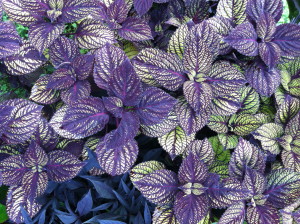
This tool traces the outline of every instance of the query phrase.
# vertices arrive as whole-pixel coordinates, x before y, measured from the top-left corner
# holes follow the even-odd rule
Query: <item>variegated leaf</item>
[[[210,142],[209,142],[207,138],[206,138],[202,140],[195,140],[193,141],[188,145],[186,150],[185,153],[187,155],[191,153],[198,157],[202,162],[204,162],[207,167],[211,165],[214,162],[215,158],[215,153]]]
[[[38,50],[40,54],[54,42],[56,38],[58,38],[61,33],[63,32],[64,26],[63,24],[58,24],[60,23],[55,24],[44,22],[37,22],[31,25],[28,33],[31,44]]]
[[[151,160],[152,161],[148,161],[140,163],[133,168],[130,172],[130,178],[133,183],[133,184],[137,181],[141,180],[144,177],[151,173],[156,172],[154,171],[165,169],[165,165],[162,163],[157,161]]]
[[[296,136],[297,136],[300,130],[300,111],[294,118],[290,120],[288,124],[286,125],[285,129],[285,133],[289,135]]]
[[[0,58],[3,58],[9,56],[18,52],[20,48],[20,46],[22,42],[18,34],[18,33],[13,25],[9,23],[0,22],[0,39],[1,43],[0,54]]]
[[[72,154],[68,152],[61,150],[56,150],[49,153],[48,152],[49,161],[45,168],[46,168],[47,174],[49,178],[50,179],[57,182],[63,182],[69,180],[70,180],[76,176],[85,164],[79,160]]]
[[[247,114],[254,114],[258,111],[260,104],[259,98],[259,94],[252,88],[249,86],[245,86],[240,89],[240,99],[241,107],[238,112],[240,113]]]
[[[114,34],[108,27],[104,26],[102,22],[90,19],[86,19],[81,21],[78,27],[76,32],[75,37],[76,42],[80,48],[89,49],[95,49],[103,47],[106,43],[111,44],[115,43],[115,39]]]
[[[73,72],[71,69],[67,68],[60,68],[50,75],[49,74],[48,79],[47,88],[50,89],[61,90],[69,88],[75,83],[76,79],[74,76]]]
[[[280,152],[280,146],[277,140],[277,138],[282,137],[284,133],[283,127],[281,125],[273,123],[268,123],[263,125],[259,128],[253,133],[254,138],[260,140],[262,145],[262,148],[267,151],[268,151],[273,154],[279,154]]]
[[[237,112],[240,108],[241,107],[240,102],[240,96],[238,92],[236,91],[234,91],[225,95],[218,96],[213,98],[211,102],[211,113],[215,115],[224,115],[226,116],[231,115]]]
[[[167,151],[172,159],[173,159],[177,156],[182,154],[186,151],[186,147],[190,144],[190,142],[194,140],[195,136],[195,134],[190,134],[192,135],[187,136],[183,129],[179,126],[177,126],[177,127],[165,135],[159,138],[158,139],[159,142],[163,149]]]
[[[300,155],[291,150],[292,151],[284,150],[283,150],[281,154],[281,159],[284,166],[284,167],[292,170],[296,172],[300,172]]]
[[[25,165],[22,155],[13,155],[1,161],[0,166],[0,170],[2,174],[2,182],[3,184],[8,186],[19,185],[21,182],[23,177],[27,171],[27,167]]]
[[[248,114],[242,114],[234,117],[235,118],[230,121],[230,126],[235,134],[242,136],[247,135],[259,128],[261,124],[260,120],[257,119],[254,115]]]
[[[26,197],[27,197],[31,200],[33,200],[40,196],[45,192],[48,185],[48,177],[46,172],[41,172],[32,170],[28,170],[24,175],[22,180],[22,184],[24,191]]]
[[[183,57],[184,51],[185,41],[188,31],[188,26],[185,24],[184,24],[177,28],[177,29],[171,37],[168,46],[168,52],[176,54],[182,59]]]
[[[42,172],[38,169],[40,169],[45,166],[48,162],[49,161],[48,157],[46,153],[35,141],[31,141],[31,142],[28,148],[24,154],[23,157],[25,166],[32,169],[33,170],[37,169],[37,171]]]
[[[5,58],[4,63],[8,71],[13,75],[24,75],[33,72],[45,63],[45,57],[40,55],[38,51],[28,42],[26,41],[21,47],[19,51],[15,54]]]
[[[67,104],[71,104],[71,103],[79,100],[88,98],[90,96],[91,92],[91,86],[88,80],[78,80],[69,88],[65,90],[62,90],[61,95],[61,99]]]
[[[153,224],[179,224],[179,222],[176,218],[175,213],[174,215],[174,210],[172,208],[164,207],[156,207],[153,214],[152,219]]]
[[[218,133],[227,133],[229,129],[228,128],[228,122],[230,117],[229,116],[225,116],[211,115],[208,121],[207,126],[212,130]]]
[[[228,134],[218,134],[218,138],[220,142],[224,148],[224,150],[231,149],[235,148],[237,146],[239,137],[236,135],[230,133]]]
[[[246,167],[245,172],[244,178],[243,179],[243,183],[244,187],[250,191],[250,197],[252,198],[252,202],[255,204],[259,205],[264,203],[268,196],[262,195],[262,194],[266,188],[267,182],[266,178],[264,177],[263,173],[260,172],[256,170]],[[261,203],[260,201],[261,199]]]
[[[289,96],[288,95],[283,103],[282,103],[277,111],[276,115],[275,120],[277,123],[286,124],[296,116],[300,110],[300,100],[297,99]]]
[[[263,205],[251,206],[247,208],[246,217],[247,222],[250,224],[267,224],[280,223],[280,220],[279,211],[270,204],[269,203],[265,205]]]
[[[236,0],[238,1],[232,0],[220,0],[218,4],[216,15],[222,17],[227,18],[233,20],[235,24],[239,24],[243,23],[246,19],[246,12],[247,0]]]
[[[244,222],[245,217],[246,213],[246,209],[245,204],[243,201],[241,201],[234,204],[227,208],[225,212],[223,214],[218,223],[221,224],[240,224]]]
[[[99,88],[104,89],[108,89],[108,83],[112,73],[114,69],[115,69],[125,61],[127,57],[123,51],[119,48],[115,46],[108,44],[105,45],[105,46],[95,52],[95,59],[94,74],[93,74],[95,82]]]

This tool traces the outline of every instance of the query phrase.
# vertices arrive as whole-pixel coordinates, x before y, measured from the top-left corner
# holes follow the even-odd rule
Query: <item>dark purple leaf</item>
[[[27,171],[28,168],[25,166],[24,161],[22,157],[22,155],[13,155],[1,161],[0,166],[0,171],[2,174],[2,178],[4,186],[5,185],[11,186],[20,184],[24,175]]]
[[[73,60],[71,64],[74,70],[75,75],[77,79],[82,80],[87,79],[92,72],[93,70],[94,55],[82,55],[78,57],[77,57]]]
[[[121,65],[114,70],[109,81],[110,85],[109,86],[108,92],[110,96],[114,96],[117,97],[122,100],[123,104],[126,106],[133,106],[137,105],[140,100],[140,99],[142,92],[142,87],[141,82],[134,69],[129,60],[125,60]]]
[[[186,11],[186,15],[193,20],[194,23],[197,24],[201,22],[209,16],[209,4],[204,0],[187,0],[186,2],[185,0]]]
[[[274,33],[275,33],[276,29],[276,23],[274,19],[271,15],[267,13],[262,13],[257,22],[257,24],[256,31],[259,38],[260,38],[266,42],[272,41]]]
[[[148,25],[144,19],[138,18],[128,17],[122,24],[122,28],[118,30],[118,34],[123,38],[127,40],[134,41],[141,41],[146,40],[153,39],[151,32],[150,26]]]
[[[232,30],[230,34],[226,37],[225,37],[224,41],[231,45],[232,47],[242,54],[248,56],[254,56],[258,55],[258,45],[257,38],[258,38],[255,30],[252,24],[248,22],[247,22],[237,26],[237,27]]]
[[[107,111],[108,111],[114,115],[114,116],[118,118],[122,118],[122,114],[124,110],[123,104],[122,100],[117,97],[103,97],[102,99],[105,107]]]
[[[251,206],[247,208],[246,217],[247,215],[247,222],[250,224],[269,224],[280,223],[280,220],[279,211],[270,204],[268,203],[269,204],[261,205]]]
[[[117,23],[121,23],[124,22],[127,17],[127,15],[130,9],[128,6],[126,1],[124,0],[114,0],[109,6],[107,10],[107,14],[108,14],[110,18],[114,19]],[[136,1],[139,2],[143,2],[141,1]]]
[[[218,224],[239,224],[244,222],[246,210],[245,205],[245,203],[241,201],[232,205],[226,209],[222,216],[219,220]]]
[[[1,47],[0,54],[0,58],[4,58],[5,57],[13,54],[19,51],[21,43],[21,40],[15,28],[12,24],[8,23],[1,22],[0,25],[0,37]]]
[[[162,169],[161,169],[147,175],[141,179],[135,182],[136,187],[140,190],[144,197],[150,201],[156,204],[163,205],[173,201],[176,194],[178,190],[178,184],[177,175],[173,171]]]
[[[46,153],[36,142],[32,141],[31,142],[23,157],[24,163],[26,167],[31,168],[36,168],[37,166],[42,167],[43,167],[47,164],[49,160],[47,155]]]
[[[57,70],[56,70],[53,74],[49,75],[48,84],[47,83],[47,88],[50,89],[60,90],[69,88],[75,83],[76,79],[74,76],[74,75],[70,69],[66,68],[61,68]]]
[[[243,182],[244,187],[249,190],[252,197],[254,197],[257,195],[261,195],[266,188],[266,179],[263,174],[257,171],[250,168],[247,168],[245,174],[245,176]]]
[[[271,68],[275,67],[278,63],[280,59],[281,53],[280,47],[276,44],[271,42],[268,42],[264,43],[260,43],[259,46],[259,54],[266,65],[267,65]]]
[[[199,195],[189,194],[185,194],[182,192],[178,192],[176,196],[174,207],[175,214],[180,223],[192,224],[199,223],[206,215],[208,211],[209,206],[209,201],[206,195],[204,194]]]
[[[205,139],[201,140],[195,140],[191,142],[188,146],[186,150],[186,154],[191,153],[198,157],[202,162],[204,162],[207,167],[211,165],[214,161],[215,157],[215,153],[211,144],[206,137]]]
[[[1,123],[0,130],[0,134],[1,136],[5,128],[7,123],[9,122],[11,118],[12,112],[14,108],[15,107],[11,106],[0,105],[0,125]]]
[[[49,160],[48,164],[46,165],[46,169],[48,177],[52,180],[58,182],[63,182],[69,180],[73,178],[77,175],[84,165],[84,163],[77,159],[75,156],[68,152],[60,150],[57,150],[53,151],[48,154]]]
[[[66,104],[70,104],[81,99],[84,99],[89,97],[91,93],[91,86],[88,80],[78,80],[69,88],[61,92],[61,98]]]
[[[148,12],[148,11],[151,7],[153,3],[153,0],[134,0],[134,7],[136,11],[137,11],[140,16],[141,16]]]
[[[101,168],[105,170],[105,172],[113,176],[118,175],[120,175],[127,172],[134,164],[137,158],[138,152],[138,147],[137,142],[133,139],[122,145],[120,145],[115,148],[109,148],[105,146],[105,142],[100,142],[97,147],[96,154],[97,154],[97,158]]]
[[[28,170],[24,175],[22,180],[22,184],[24,191],[26,197],[27,197],[31,200],[33,200],[39,196],[41,196],[46,190],[48,183],[48,177],[46,172],[42,172],[33,170]]]
[[[168,115],[173,108],[176,103],[176,99],[175,99],[168,94],[162,90],[154,87],[149,87],[151,88],[148,88],[142,93],[140,102],[137,106],[136,111],[140,119],[141,123],[142,124],[146,125],[150,125],[157,124],[163,121]]]

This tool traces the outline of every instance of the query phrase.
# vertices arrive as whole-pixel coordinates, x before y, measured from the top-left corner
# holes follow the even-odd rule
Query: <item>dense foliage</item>
[[[0,111],[0,186],[0,194],[6,194],[6,199],[0,198],[0,222],[19,223],[41,223],[160,224],[240,224],[245,222],[252,224],[300,223],[300,28],[295,19],[290,23],[282,23],[283,2],[279,0],[53,0],[1,0],[3,20],[0,24],[0,70],[1,74]],[[2,81],[9,83],[11,93],[2,93]]]

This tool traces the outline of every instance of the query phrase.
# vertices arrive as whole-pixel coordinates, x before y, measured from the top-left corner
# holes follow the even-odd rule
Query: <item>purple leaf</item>
[[[47,88],[50,89],[60,90],[69,88],[74,84],[76,80],[73,73],[72,73],[71,69],[65,68],[61,68],[57,70],[56,70],[53,74],[49,75],[48,84],[47,83]]]
[[[151,173],[147,175],[141,179],[135,182],[136,187],[138,188],[145,198],[152,202],[156,204],[163,205],[173,201],[176,194],[178,190],[178,183],[177,176],[175,172],[168,170],[162,169]]]
[[[2,138],[5,142],[11,144],[15,144],[24,142],[29,139],[36,129],[40,121],[41,117],[41,111],[43,107],[24,99],[13,99],[11,100],[5,101],[1,104],[9,106],[13,106],[14,108],[11,115],[11,119],[7,125],[7,127],[4,131]]]
[[[194,154],[196,156],[203,162],[204,162],[207,167],[211,165],[214,161],[215,157],[215,153],[211,144],[206,137],[205,139],[201,140],[195,140],[190,143],[187,148],[187,154],[190,153]]]
[[[101,142],[98,144],[96,152],[98,160],[99,163],[101,168],[105,170],[105,172],[113,176],[118,175],[124,174],[126,172],[133,166],[137,158],[138,152],[138,147],[137,142],[133,139],[122,145],[120,145],[115,148],[109,148],[105,146],[105,142]]]
[[[268,197],[268,202],[270,202],[273,206],[278,208],[282,208],[296,201],[300,196],[300,175],[298,172],[294,172],[288,169],[278,169],[273,171],[267,176],[267,188],[264,194],[269,196]]]
[[[281,159],[283,164],[285,168],[288,168],[296,172],[300,172],[300,155],[297,153],[291,150],[292,151],[283,150],[281,154]]]
[[[52,118],[50,123],[56,132],[64,137],[68,138],[68,135],[65,136],[63,133],[60,133],[59,129],[65,130],[70,133],[74,135],[73,138],[78,139],[87,137],[96,133],[100,131],[104,128],[107,123],[109,118],[101,99],[93,97],[90,97],[85,99],[81,99],[67,106],[66,112],[61,121],[58,122],[58,126],[54,125],[55,123],[56,116],[61,117],[61,114],[57,112]]]
[[[131,112],[125,112],[122,114],[122,118],[120,123],[117,129],[113,130],[107,134],[106,133],[105,138],[104,140],[107,148],[115,148],[123,145],[134,138],[138,132],[139,126],[139,119],[137,115],[135,113]]]
[[[103,47],[106,43],[111,44],[116,43],[113,31],[107,28],[109,27],[104,26],[102,22],[92,19],[86,19],[81,21],[78,27],[76,32],[75,37],[76,42],[80,48],[89,49],[95,49]]]
[[[269,13],[275,20],[275,22],[278,22],[280,20],[283,10],[283,4],[281,0],[263,0],[265,1],[257,0],[249,0],[247,4],[247,8],[246,11],[248,16],[251,20],[256,21],[258,20],[262,13]]]
[[[73,178],[77,175],[84,165],[84,163],[79,160],[72,154],[68,152],[60,150],[57,150],[53,151],[48,154],[49,160],[48,164],[46,165],[46,169],[48,177],[52,180],[58,182],[63,182],[69,180]]]
[[[114,19],[117,23],[121,23],[125,21],[127,17],[127,15],[130,9],[127,4],[125,0],[114,0],[109,6],[107,10],[107,14],[108,14],[110,18]],[[143,2],[141,1],[136,1],[139,2]]]
[[[246,210],[244,202],[240,201],[232,205],[226,209],[222,216],[219,220],[218,224],[239,224],[244,222]]]
[[[251,206],[247,208],[246,217],[247,215],[247,222],[250,224],[269,224],[280,223],[280,220],[279,211],[270,204],[267,204],[263,205],[256,205],[255,207]]]
[[[111,77],[109,83],[110,83],[108,91],[109,95],[117,97],[122,100],[123,104],[126,106],[133,106],[137,105],[140,100],[140,99],[142,92],[142,86],[140,80],[135,71],[129,60],[125,60],[120,66],[115,69],[111,75]]]
[[[292,24],[283,24],[278,26],[277,27],[272,42],[277,44],[280,48],[282,53],[282,56],[299,56],[300,54],[300,25]]]
[[[34,167],[34,168],[38,166],[43,167],[47,164],[49,160],[47,155],[46,153],[36,142],[32,141],[31,142],[23,157],[24,162],[26,167],[30,168]]]
[[[94,55],[83,55],[76,57],[72,62],[71,64],[74,70],[75,75],[77,79],[82,80],[87,79],[92,72],[93,70]]]
[[[117,47],[109,44],[106,44],[105,46],[95,52],[95,61],[94,74],[93,74],[95,82],[99,88],[107,90],[109,87],[108,85],[112,72],[125,61],[127,57],[124,52],[124,51]]]
[[[281,52],[280,48],[277,44],[270,42],[266,42],[264,43],[260,43],[259,46],[259,54],[266,65],[267,65],[271,68],[273,68],[277,65],[280,60]]]
[[[176,196],[174,207],[175,214],[180,223],[192,224],[199,223],[206,215],[208,211],[209,206],[209,201],[206,195],[204,194],[199,195],[189,194],[185,194],[182,192],[178,192]]]
[[[239,142],[232,155],[231,156],[229,167],[230,176],[236,178],[243,179],[243,177],[245,173],[247,168],[255,169],[256,170],[262,173],[264,172],[265,166],[265,159],[263,153],[256,147],[249,142],[241,138],[240,137]]]
[[[173,108],[173,107],[176,103],[176,99],[175,99],[168,94],[162,90],[154,87],[150,87],[145,90],[141,95],[141,99],[136,109],[137,114],[140,118],[141,124],[148,125],[157,124],[163,121],[168,115]]]
[[[152,218],[152,222],[155,223],[161,223],[165,222],[167,224],[175,223],[178,224],[177,220],[174,213],[174,209],[172,208],[167,207],[169,206],[163,207],[159,207],[157,206],[154,211]]]
[[[118,30],[118,34],[123,38],[127,40],[134,41],[140,41],[153,39],[151,32],[150,26],[148,25],[144,19],[138,18],[128,17],[122,24],[122,28]]]
[[[266,96],[269,96],[273,94],[280,83],[280,75],[279,71],[275,68],[269,70],[266,66],[253,64],[246,70],[245,76],[251,87],[252,87],[259,93]]]
[[[196,114],[200,114],[200,112],[205,111],[205,109],[209,107],[211,103],[212,97],[212,91],[210,87],[207,83],[201,83],[194,81],[186,81],[183,86],[183,89],[184,95],[187,101],[192,107],[196,113]]]
[[[22,181],[22,185],[24,190],[25,196],[29,198],[31,200],[33,200],[38,197],[42,195],[46,190],[48,183],[48,177],[46,172],[41,172],[32,170],[28,170],[24,175]]]
[[[64,27],[64,25],[59,23],[55,24],[44,22],[37,22],[31,25],[28,33],[29,39],[32,45],[33,46],[38,50],[41,55],[45,49],[48,48],[63,31]]]
[[[201,183],[205,182],[208,176],[208,170],[205,164],[201,161],[199,157],[191,153],[184,159],[181,165],[178,173],[178,177],[179,181],[181,184],[190,183]]]
[[[70,104],[81,99],[85,99],[89,97],[91,93],[91,86],[88,80],[78,80],[69,88],[61,92],[61,98],[66,104]]]
[[[261,195],[266,188],[266,179],[263,174],[257,171],[250,168],[247,168],[243,182],[244,187],[249,190],[252,197],[254,197],[257,195]]]
[[[20,184],[24,175],[27,171],[28,168],[25,166],[24,161],[22,157],[22,155],[13,155],[1,161],[0,166],[0,171],[2,174],[2,178],[4,186],[5,185],[11,186]]]
[[[274,33],[275,33],[276,29],[276,23],[274,19],[271,15],[267,13],[262,13],[257,22],[256,32],[257,32],[258,37],[265,41],[263,42],[268,42],[272,41]]]
[[[1,136],[3,132],[6,127],[6,124],[10,121],[12,112],[14,108],[13,106],[9,106],[1,105],[0,103],[0,125],[1,123],[0,130],[0,134]]]
[[[201,22],[209,16],[209,4],[204,0],[187,0],[189,1],[185,1],[186,9],[186,15],[193,20],[194,23],[197,24]]]
[[[231,32],[231,33],[223,40],[229,44],[240,53],[247,56],[254,56],[258,55],[258,45],[257,38],[258,38],[255,30],[252,24],[248,22],[241,24],[234,28]]]
[[[153,3],[153,0],[134,0],[134,7],[136,11],[137,11],[140,16],[141,16],[148,12],[148,11],[151,7]]]
[[[21,40],[15,28],[12,24],[8,23],[0,22],[0,37],[1,47],[0,54],[0,58],[4,58],[5,57],[13,54],[18,52],[20,48],[21,42]]]
[[[53,43],[49,49],[50,60],[52,64],[56,67],[63,65],[61,64],[71,63],[76,57],[80,55],[79,49],[74,40],[64,37],[58,37]]]
[[[118,118],[122,118],[122,114],[124,110],[123,105],[123,104],[122,100],[116,97],[103,97],[102,99],[105,107],[107,111],[108,111],[114,115],[114,116]]]

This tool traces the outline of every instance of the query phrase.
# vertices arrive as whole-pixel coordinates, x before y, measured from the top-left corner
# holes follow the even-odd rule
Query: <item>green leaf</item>
[[[231,115],[237,112],[240,107],[240,96],[238,92],[233,92],[231,93],[226,95],[218,96],[214,98],[213,98],[211,106],[212,108],[212,114],[217,115]]]
[[[253,115],[249,114],[240,114],[242,115],[237,115],[233,121],[231,121],[230,126],[231,128],[232,126],[232,131],[236,134],[242,136],[250,134],[250,133],[258,128],[261,124],[259,120]]]
[[[133,168],[130,173],[130,178],[133,183],[140,180],[141,179],[147,175],[156,171],[156,170],[165,169],[165,167],[163,163],[156,161],[148,161],[140,163]]]
[[[6,206],[2,204],[0,204],[0,223],[3,223],[8,220],[8,216],[6,212]]]
[[[232,149],[236,147],[238,143],[239,136],[232,134],[219,134],[218,137],[221,143],[225,149],[225,150],[228,149]]]
[[[169,43],[168,48],[168,52],[176,54],[181,58],[183,58],[185,41],[186,37],[188,33],[188,28],[187,24],[183,24],[178,28],[177,29],[171,37]]]
[[[228,150],[224,150],[224,148],[223,146],[219,140],[218,136],[213,136],[208,139],[212,146],[215,153],[215,156],[216,160],[226,163],[228,163],[230,160],[230,151]]]
[[[227,162],[218,161],[218,160],[214,162],[209,168],[209,172],[211,173],[215,173],[219,175],[221,179],[223,179],[229,177],[229,173],[228,164]],[[228,157],[230,157],[230,153],[229,150],[225,151],[229,153]]]
[[[242,23],[246,20],[246,9],[247,1],[245,0],[220,0],[218,4],[217,11],[216,15],[231,19],[237,24],[241,24]]]
[[[263,125],[259,128],[253,133],[254,138],[260,140],[263,149],[270,152],[271,153],[276,155],[280,153],[280,146],[277,139],[281,137],[284,133],[283,127],[281,125],[273,123],[268,123]]]
[[[259,95],[254,89],[249,86],[244,86],[246,87],[241,88],[240,92],[241,96],[240,99],[241,107],[239,111],[239,113],[255,114],[258,110],[260,105],[259,96]]]
[[[218,133],[227,133],[228,131],[228,124],[229,116],[225,116],[211,115],[208,121],[207,126],[212,130]]]
[[[298,99],[288,96],[285,100],[280,106],[276,114],[275,119],[275,120],[277,123],[286,124],[300,111],[300,102]]]

